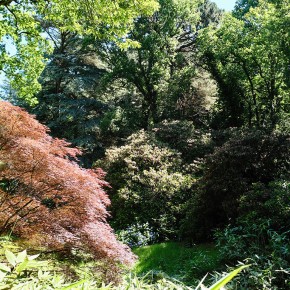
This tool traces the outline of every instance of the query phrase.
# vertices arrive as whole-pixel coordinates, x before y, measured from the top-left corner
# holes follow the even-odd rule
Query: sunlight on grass
[[[201,245],[190,248],[186,247],[181,244],[172,242],[171,242],[142,247],[134,250],[134,253],[138,255],[139,260],[134,269],[137,274],[145,273],[151,271],[161,274],[165,276],[169,276],[186,282],[190,282],[201,277],[208,272],[215,270],[219,267],[220,263],[218,256],[218,252],[213,245]]]

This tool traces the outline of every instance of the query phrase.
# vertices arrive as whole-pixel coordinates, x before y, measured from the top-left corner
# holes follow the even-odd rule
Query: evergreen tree
[[[84,40],[73,33],[57,31],[59,30],[51,28],[47,30],[52,38],[55,45],[54,51],[46,67],[41,76],[40,81],[42,85],[42,89],[38,95],[38,104],[33,111],[37,116],[38,120],[47,125],[51,130],[52,135],[69,140],[74,146],[78,146],[84,150],[84,154],[81,159],[85,166],[90,166],[101,148],[98,142],[99,126],[99,122],[105,108],[105,103],[98,99],[97,95],[100,79],[105,72],[96,56],[90,49],[85,47]]]

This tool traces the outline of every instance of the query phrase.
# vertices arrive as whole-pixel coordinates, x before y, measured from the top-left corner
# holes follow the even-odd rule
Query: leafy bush
[[[230,245],[225,244],[220,248],[222,253],[224,253],[226,258],[228,257],[226,249],[232,252],[228,255],[232,257],[237,255],[242,252],[244,256],[251,257],[244,259],[244,263],[252,265],[247,272],[241,277],[232,282],[230,289],[239,289],[244,290],[249,289],[258,290],[262,289],[267,290],[281,290],[288,289],[290,281],[289,279],[290,271],[289,248],[289,232],[280,235],[274,232],[271,237],[271,243],[273,246],[272,252],[268,246],[266,251],[258,251],[258,245],[253,244],[253,246],[249,248],[240,248],[238,245],[236,253],[233,253],[233,249],[232,244],[233,240],[237,241],[241,234],[237,232],[235,237],[233,237],[234,233],[228,234],[230,233],[225,234],[224,238],[228,237],[230,241]],[[230,271],[233,267],[229,267],[226,271]],[[279,242],[275,245],[274,245],[277,241]],[[241,259],[242,255],[238,258]],[[244,238],[245,234],[242,238]]]
[[[56,268],[49,260],[40,261],[37,259],[39,255],[28,255],[26,250],[16,253],[4,248],[8,247],[19,248],[14,244],[7,241],[3,242],[2,240],[0,245],[4,247],[0,253],[0,289],[20,289],[24,290],[37,289],[43,289],[47,290],[58,289],[91,289],[86,287],[92,286],[96,283],[91,283],[92,281],[81,280],[74,283],[67,283],[66,278],[63,274],[58,274],[55,272]]]
[[[282,179],[280,180],[276,180],[268,184],[258,183],[253,184],[251,190],[243,194],[240,198],[238,211],[240,216],[238,220],[242,222],[250,223],[254,220],[256,224],[267,224],[268,228],[269,228],[280,233],[290,230],[290,202],[289,198],[290,192],[290,180]]]
[[[207,154],[211,153],[213,150],[213,144],[210,132],[201,129],[197,129],[192,121],[181,120],[176,120],[168,121],[166,120],[158,124],[154,129],[153,129],[157,139],[165,143],[170,147],[182,153],[182,157],[186,163],[190,163],[204,157]]]
[[[236,218],[240,215],[239,211],[240,199],[252,190],[254,183],[264,184],[266,186],[276,179],[286,177],[289,171],[290,157],[289,151],[290,145],[289,135],[275,132],[270,133],[259,131],[246,131],[238,130],[224,145],[215,149],[214,153],[207,157],[205,164],[204,176],[199,180],[199,187],[188,204],[187,209],[187,216],[183,224],[182,233],[184,237],[195,240],[205,240],[211,238],[213,229],[226,225],[229,221],[234,222]]]
[[[128,245],[132,248],[133,247],[137,247],[144,246],[150,244],[152,244],[156,238],[156,232],[155,234],[152,228],[151,229],[148,223],[146,223],[141,225],[138,224],[134,224],[123,230],[118,231],[117,234],[118,240],[119,240]]]
[[[244,258],[248,257],[249,253],[256,254],[265,253],[275,251],[275,253],[281,255],[290,255],[290,248],[286,246],[287,238],[290,234],[289,230],[290,226],[290,204],[289,195],[290,185],[289,181],[282,180],[273,182],[266,186],[262,184],[255,184],[250,192],[245,193],[240,199],[240,204],[239,209],[240,215],[235,224],[227,226],[224,230],[217,231],[215,235],[223,257],[230,259]]]
[[[170,149],[163,144],[159,142],[150,134],[140,130],[139,132],[130,136],[127,140],[126,145],[118,148],[114,147],[107,150],[106,157],[95,164],[107,170],[107,179],[112,187],[108,192],[112,200],[112,204],[111,208],[113,217],[112,223],[115,228],[119,230],[124,230],[129,227],[148,223],[149,228],[153,231],[156,240],[163,240],[167,238],[174,238],[179,227],[180,220],[184,212],[183,208],[185,201],[190,197],[190,190],[195,180],[190,173],[186,172],[182,165],[182,161],[178,152]]]
[[[255,184],[250,192],[245,193],[240,200],[240,216],[237,220],[236,224],[225,228],[224,230],[216,232],[217,245],[223,258],[228,261],[235,262],[239,260],[248,258],[246,263],[251,263],[252,265],[247,275],[245,275],[243,279],[239,279],[234,283],[238,283],[240,289],[286,289],[289,282],[290,266],[290,247],[289,243],[290,237],[290,202],[289,197],[290,183],[284,180],[280,181],[276,181],[267,186],[260,184]]]

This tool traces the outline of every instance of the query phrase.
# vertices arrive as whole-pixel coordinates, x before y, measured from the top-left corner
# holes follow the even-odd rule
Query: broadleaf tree
[[[50,137],[47,133],[47,127],[43,126],[25,111],[4,101],[0,101],[0,230],[0,234],[12,233],[29,242],[30,246],[43,246],[53,250],[70,251],[74,249],[90,252],[95,258],[130,264],[134,261],[134,256],[128,248],[117,241],[111,228],[106,221],[108,214],[106,208],[111,202],[103,189],[107,184],[103,179],[104,174],[101,169],[93,170],[86,170],[79,167],[75,161],[76,155],[80,153],[78,149],[68,147],[68,143],[63,140]]]
[[[101,49],[110,70],[108,77],[110,83],[115,80],[121,81],[135,93],[136,98],[136,102],[140,107],[140,127],[145,129],[158,122],[166,116],[166,105],[176,106],[177,99],[182,99],[185,95],[194,92],[190,81],[195,74],[195,70],[191,63],[190,59],[185,57],[182,50],[191,45],[195,37],[196,28],[199,22],[199,6],[202,1],[189,1],[185,0],[171,1],[167,1],[159,0],[160,8],[154,15],[141,17],[136,21],[134,27],[127,38],[140,42],[140,47],[135,48],[131,48],[125,51],[109,42],[107,45],[102,44]],[[175,88],[177,83],[182,84],[180,89]]]
[[[209,68],[219,85],[221,95],[219,100],[221,111],[228,126],[239,126],[245,124],[251,127],[275,126],[287,111],[287,104],[289,104],[289,61],[287,49],[285,49],[289,43],[289,5],[285,2],[276,4],[261,0],[257,7],[253,7],[241,19],[230,14],[226,14],[219,28],[205,28],[200,36],[201,49],[204,53]]]
[[[86,0],[82,1],[55,0],[51,1],[42,0],[36,1],[32,0],[18,1],[6,0],[8,1],[0,1],[0,12],[1,16],[0,29],[0,53],[1,57],[0,64],[0,69],[10,81],[12,85],[17,91],[18,95],[32,105],[37,102],[33,95],[41,87],[36,80],[44,67],[44,53],[49,51],[49,45],[43,32],[39,21],[44,17],[46,21],[51,21],[56,24],[62,31],[74,31],[80,34],[91,34],[98,38],[104,38],[118,41],[120,46],[126,47],[131,43],[125,40],[126,34],[132,25],[135,18],[140,15],[148,15],[158,8],[158,4],[154,0],[146,1],[142,0],[134,1],[125,1],[121,0],[115,1]]]

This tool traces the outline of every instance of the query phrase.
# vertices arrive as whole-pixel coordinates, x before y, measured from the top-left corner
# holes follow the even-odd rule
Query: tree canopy
[[[103,57],[108,64],[110,71],[108,78],[109,82],[116,80],[121,80],[131,86],[136,93],[136,97],[141,105],[140,120],[141,127],[145,129],[149,126],[157,123],[162,119],[167,118],[171,112],[176,115],[182,114],[182,108],[178,109],[176,103],[181,102],[195,94],[192,82],[192,78],[196,73],[196,69],[193,63],[194,60],[191,51],[194,46],[198,29],[206,24],[200,16],[200,10],[206,13],[207,6],[201,6],[202,1],[171,1],[159,1],[160,5],[160,10],[150,17],[140,17],[136,22],[129,36],[130,39],[137,40],[140,44],[140,48],[132,48],[126,51],[121,50],[119,47],[109,44],[102,49]]]
[[[289,87],[287,83],[289,76],[289,58],[285,48],[289,43],[289,16],[284,14],[289,8],[289,4],[284,2],[282,5],[270,3],[267,1],[259,1],[259,5],[247,13],[240,19],[230,14],[225,15],[219,28],[212,27],[205,29],[200,37],[201,45],[207,59],[207,62],[214,76],[218,82],[223,96],[219,101],[224,103],[222,106],[228,120],[228,124],[236,126],[244,122],[250,126],[265,126],[270,124],[275,125],[283,113],[287,108],[289,101]]]
[[[10,81],[12,86],[17,90],[17,94],[31,104],[35,104],[36,100],[33,95],[40,87],[37,79],[44,67],[45,63],[44,55],[48,53],[51,49],[42,28],[43,22],[51,22],[58,26],[61,31],[74,31],[80,34],[89,34],[93,35],[97,38],[103,38],[118,41],[121,47],[127,46],[131,42],[126,42],[125,37],[137,16],[150,14],[159,7],[155,0],[149,1],[122,1],[124,0],[112,1],[89,0],[81,1],[66,1],[58,0],[50,1],[42,0],[38,1],[28,0],[24,1],[0,1],[0,8],[1,17],[0,30],[0,39],[1,43],[0,52],[1,57],[0,64],[0,70],[3,71]]]

